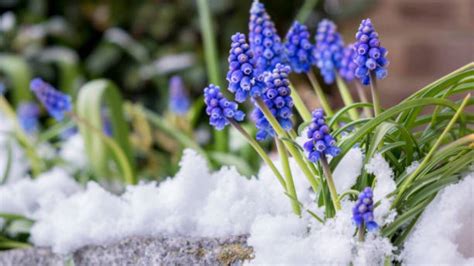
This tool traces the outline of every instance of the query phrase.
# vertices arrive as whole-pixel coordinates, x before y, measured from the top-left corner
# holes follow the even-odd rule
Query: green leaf
[[[11,90],[13,95],[12,94],[13,105],[16,106],[23,101],[27,101],[32,99],[32,95],[29,88],[29,84],[32,77],[30,69],[26,61],[22,57],[14,55],[8,54],[0,54],[0,72],[4,73],[10,81],[12,88]]]
[[[331,169],[334,169],[347,152],[356,144],[362,140],[366,135],[374,130],[377,126],[386,121],[394,116],[403,112],[417,107],[421,107],[433,105],[440,105],[449,107],[456,111],[457,106],[449,100],[433,98],[423,98],[404,102],[397,105],[386,110],[376,117],[372,119],[359,128],[349,136],[342,141],[340,145],[341,150],[341,154],[333,159],[331,162]]]
[[[91,81],[80,88],[77,103],[77,112],[80,118],[85,120],[84,123],[79,123],[80,132],[84,139],[86,151],[94,172],[100,177],[106,177],[110,172],[109,163],[109,155],[111,150],[115,161],[121,168],[122,178],[128,178],[127,183],[134,183],[134,158],[129,139],[129,129],[124,114],[122,98],[117,87],[110,81],[103,79]],[[103,135],[104,126],[101,112],[103,106],[108,108],[110,116],[110,121],[112,128],[113,140],[105,139],[109,137]],[[113,148],[114,144],[118,145],[119,149]]]
[[[369,103],[353,103],[353,104],[346,106],[341,109],[335,113],[333,117],[332,116],[327,125],[331,128],[333,128],[336,123],[341,121],[341,117],[350,111],[357,108],[369,107],[373,107],[373,104]]]

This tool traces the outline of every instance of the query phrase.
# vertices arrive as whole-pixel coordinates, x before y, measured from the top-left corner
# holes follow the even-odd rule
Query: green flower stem
[[[314,89],[324,111],[325,111],[326,115],[331,117],[335,114],[331,107],[328,100],[325,95],[314,74],[311,70],[307,74],[307,76],[313,88]]]
[[[290,82],[291,96],[292,98],[295,106],[298,112],[304,121],[304,122],[308,122],[312,120],[312,116],[311,113],[304,103],[299,94],[293,85]]]
[[[360,242],[364,242],[365,238],[365,225],[363,222],[361,226],[359,226],[358,231],[358,238]]]
[[[68,113],[70,118],[74,120],[78,124],[80,124],[86,127],[99,136],[110,149],[117,159],[117,163],[120,168],[123,175],[123,178],[126,183],[130,185],[136,184],[136,179],[134,175],[132,167],[129,163],[128,159],[124,152],[118,144],[111,138],[107,136],[100,130],[96,128],[85,119],[72,112]]]
[[[316,192],[318,188],[318,183],[311,172],[308,166],[305,162],[298,149],[294,145],[293,143],[289,143],[285,141],[284,143],[287,149],[294,158],[296,162],[299,166],[303,172],[310,183],[314,191]],[[258,106],[262,111],[269,122],[277,134],[279,138],[288,138],[288,135],[278,122],[271,112],[260,97],[256,97],[255,99]]]
[[[286,182],[285,182],[283,177],[261,146],[259,145],[257,141],[250,136],[245,129],[242,128],[235,120],[231,119],[229,119],[230,124],[242,134],[248,142],[270,168],[282,186],[285,191],[287,191],[287,187]]]
[[[220,70],[219,65],[218,51],[215,38],[210,9],[209,10],[208,0],[197,0],[197,5],[199,16],[200,25],[204,50],[205,61],[209,79],[210,83],[220,86],[222,86]],[[216,151],[226,152],[228,149],[228,132],[226,129],[221,131],[214,131],[215,143],[214,143]]]
[[[314,176],[319,176],[319,174],[314,164],[310,161],[309,160],[304,154],[304,153],[300,151],[301,156],[303,157],[306,163],[312,172]],[[292,129],[289,131],[289,135],[293,142],[294,141],[296,140],[297,134],[294,129]],[[317,178],[316,181],[317,183]],[[319,187],[319,182],[318,185]]]
[[[298,12],[296,19],[297,20],[303,24],[304,24],[311,13],[319,1],[320,0],[305,0],[304,4],[302,6]]]
[[[36,151],[35,147],[34,147],[20,125],[17,118],[16,113],[13,108],[8,102],[3,95],[0,95],[0,109],[8,116],[13,120],[14,126],[15,135],[18,140],[25,148],[26,154],[30,161],[33,178],[37,176],[42,172],[43,163]]]
[[[369,101],[366,93],[364,88],[362,86],[359,81],[354,81],[358,95],[362,103],[369,103]],[[370,108],[368,107],[364,107],[363,110],[364,113],[366,118],[368,118],[372,117],[372,113]]]
[[[345,105],[346,106],[352,105],[354,102],[350,92],[346,84],[342,79],[338,73],[336,71],[336,82],[340,93],[342,98]],[[356,109],[351,109],[347,112],[352,120],[357,120],[360,118]]]
[[[374,110],[374,115],[377,116],[382,112],[381,104],[380,99],[379,93],[377,89],[376,83],[376,79],[373,73],[371,73],[370,76],[370,85],[371,89],[372,99]]]
[[[287,193],[291,196],[292,207],[295,214],[296,214],[301,217],[301,209],[299,204],[297,195],[292,175],[289,163],[288,156],[287,152],[283,143],[277,138],[275,138],[275,140],[278,151],[280,158],[283,171],[286,181],[286,189]]]
[[[400,200],[402,195],[409,186],[415,179],[417,175],[421,172],[426,164],[428,164],[445,137],[454,125],[457,120],[463,112],[464,109],[468,103],[471,96],[470,92],[463,100],[460,106],[444,130],[433,145],[428,153],[423,160],[416,169],[416,170],[411,173],[401,185],[397,196],[392,205],[392,208],[394,208]]]
[[[336,189],[331,171],[327,160],[325,156],[323,154],[320,159],[321,165],[323,169],[324,174],[326,178],[328,186],[335,209],[337,211],[341,209],[341,207]]]

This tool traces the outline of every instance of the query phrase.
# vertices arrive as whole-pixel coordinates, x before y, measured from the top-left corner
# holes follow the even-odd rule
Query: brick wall
[[[378,83],[380,88],[383,106],[389,106],[395,104],[418,89],[440,77],[474,60],[474,0],[379,0],[375,6],[360,17],[344,22],[341,28],[345,40],[353,40],[353,36],[362,18],[370,17],[381,37],[382,45],[388,49],[389,53],[388,57],[390,61],[389,76],[384,80]]]

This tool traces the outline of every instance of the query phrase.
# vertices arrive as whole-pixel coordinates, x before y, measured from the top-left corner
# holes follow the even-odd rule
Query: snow
[[[64,167],[69,173],[73,173],[79,170],[86,168],[88,164],[88,160],[86,156],[84,141],[81,134],[75,134],[68,138],[62,143],[61,148],[59,152],[59,157],[67,163]]]
[[[307,263],[346,264],[352,261],[372,261],[372,257],[382,257],[386,254],[390,254],[392,249],[389,242],[377,235],[372,236],[375,244],[361,247],[354,237],[355,228],[351,219],[352,201],[343,201],[344,210],[323,225],[306,213],[299,219],[292,212],[288,197],[284,194],[280,185],[268,167],[262,167],[257,177],[248,178],[241,176],[233,167],[224,167],[218,171],[212,173],[206,165],[206,160],[192,150],[185,150],[181,164],[181,168],[175,177],[159,184],[152,182],[127,187],[126,192],[119,196],[111,194],[94,182],[89,182],[85,190],[78,192],[37,214],[38,219],[31,231],[31,240],[35,245],[52,247],[55,252],[63,254],[69,253],[85,245],[110,243],[128,236],[170,234],[217,237],[250,233],[249,244],[255,248],[256,259],[250,263]],[[362,152],[357,149],[348,154],[349,158],[341,161],[338,177],[345,181],[341,184],[341,188],[350,187],[359,174],[362,162]],[[321,213],[313,203],[314,197],[303,174],[298,168],[294,160],[290,160],[299,200],[306,207],[317,213]],[[275,164],[280,167],[279,161],[275,159]]]
[[[363,154],[360,148],[352,148],[343,158],[339,164],[334,171],[333,175],[336,188],[337,192],[340,194],[346,191],[352,187],[356,183],[358,175],[360,175],[363,164]]]
[[[402,255],[403,260],[406,265],[418,265],[422,264],[429,265],[474,265],[474,177],[474,172],[471,171],[460,183],[448,186],[441,191],[425,210],[417,224],[405,243],[405,246]]]
[[[63,169],[55,168],[38,176],[37,179],[24,178],[13,183],[10,183],[0,187],[0,212],[14,214],[22,215],[33,219],[37,218],[38,212],[43,212],[47,210],[58,202],[64,200],[70,195],[80,190],[79,186]]]
[[[395,219],[396,213],[394,210],[390,210],[391,205],[394,199],[393,197],[387,198],[387,195],[392,192],[396,189],[396,184],[394,180],[394,175],[392,170],[381,154],[377,153],[369,162],[365,167],[366,171],[370,174],[374,174],[376,178],[375,182],[374,193],[374,202],[381,202],[374,212],[375,219],[379,226],[382,226],[391,222]]]
[[[24,179],[0,188],[0,211],[21,214],[36,220],[31,230],[31,242],[38,246],[51,247],[55,253],[66,254],[86,245],[104,245],[131,236],[177,235],[219,237],[232,235],[249,234],[248,244],[254,248],[256,257],[248,264],[278,264],[345,265],[383,265],[384,260],[393,256],[394,249],[389,240],[381,236],[378,231],[367,233],[365,242],[358,242],[350,213],[354,203],[347,198],[341,202],[342,208],[335,217],[321,224],[304,211],[301,218],[294,216],[288,198],[268,167],[263,166],[256,177],[247,178],[241,175],[232,167],[224,167],[217,171],[210,170],[205,159],[193,150],[185,150],[177,175],[160,183],[150,182],[128,187],[122,195],[111,194],[95,182],[89,182],[83,190],[64,170],[57,168],[40,176],[36,180]],[[473,201],[474,174],[470,174],[459,184],[448,187],[437,197],[424,213],[406,244],[402,257],[407,264],[440,264],[472,264],[474,259],[472,248],[472,220],[474,205],[464,203]],[[386,196],[395,189],[392,169],[380,154],[376,154],[365,167],[368,172],[375,175],[374,199],[381,202],[374,212],[376,221],[381,225],[393,220],[396,214],[388,209],[393,199]],[[343,158],[334,173],[337,188],[340,193],[350,188],[360,174],[363,162],[363,152],[356,147]],[[299,199],[305,208],[321,215],[322,210],[313,203],[315,197],[305,177],[294,161],[290,159],[291,166]],[[80,147],[80,138],[73,141]],[[276,166],[281,167],[278,160],[274,160]]]

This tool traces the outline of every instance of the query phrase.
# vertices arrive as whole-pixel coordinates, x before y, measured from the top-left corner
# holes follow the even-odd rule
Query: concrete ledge
[[[5,266],[30,266],[35,265],[62,266],[69,262],[73,262],[75,266],[86,265],[241,265],[243,261],[253,259],[253,249],[246,244],[247,236],[237,236],[225,238],[207,238],[172,236],[164,236],[149,238],[137,237],[129,238],[114,244],[103,246],[88,246],[78,250],[69,256],[60,256],[53,253],[49,249],[41,248],[20,249],[0,252],[0,265]]]

